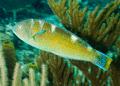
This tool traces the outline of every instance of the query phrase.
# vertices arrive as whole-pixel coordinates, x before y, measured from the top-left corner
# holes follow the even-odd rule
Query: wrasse
[[[54,25],[49,23],[42,20],[32,19],[27,19],[29,20],[24,20],[16,24],[14,29],[13,30],[13,31],[20,39],[29,44],[32,46],[45,51],[50,52],[59,56],[71,59],[79,60],[88,61],[92,63],[105,70],[107,70],[109,67],[112,60],[111,58],[99,51],[98,51],[90,46],[90,45],[79,37],[69,31],[62,29],[59,28]]]

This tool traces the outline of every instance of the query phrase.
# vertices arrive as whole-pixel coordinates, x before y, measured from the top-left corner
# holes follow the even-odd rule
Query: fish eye
[[[22,25],[18,25],[18,28],[21,29],[22,29]]]

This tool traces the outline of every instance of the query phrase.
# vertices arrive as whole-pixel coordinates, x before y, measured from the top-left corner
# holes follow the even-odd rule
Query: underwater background
[[[120,86],[120,0],[1,0],[0,3],[0,86]],[[72,60],[65,59],[51,53],[39,50],[25,43],[15,36],[12,31],[13,25],[18,22],[27,19],[31,18],[36,19],[41,19],[47,21],[56,25],[60,27],[64,27],[68,30],[74,33],[85,40],[96,49],[104,53],[108,54],[112,57],[113,61],[108,71],[104,71],[100,69],[92,64],[88,62]]]

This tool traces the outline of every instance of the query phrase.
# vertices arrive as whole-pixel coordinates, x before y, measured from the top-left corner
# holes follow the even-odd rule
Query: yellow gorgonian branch
[[[69,2],[66,0],[58,0],[60,1],[52,0],[48,0],[49,4],[50,7],[55,14],[56,15],[58,16],[61,21],[61,22],[66,28],[67,29],[75,33],[77,33],[77,35],[87,39],[94,42],[97,45],[99,42],[102,46],[103,45],[108,48],[109,46],[110,48],[112,44],[114,44],[120,34],[120,17],[120,13],[116,13],[114,12],[118,7],[120,5],[120,1],[118,0],[108,3],[104,8],[100,10],[100,5],[96,6],[96,7],[93,11],[89,11],[88,12],[87,7],[83,8],[80,8],[80,6],[77,1],[78,0],[69,0]]]

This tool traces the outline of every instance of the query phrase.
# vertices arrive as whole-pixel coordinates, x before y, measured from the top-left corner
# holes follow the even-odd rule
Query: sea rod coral
[[[54,0],[48,0],[49,4],[49,5],[53,11],[58,17],[63,25],[69,30],[75,33],[79,36],[86,40],[97,49],[102,51],[108,53],[112,51],[112,54],[113,58],[116,57],[118,58],[113,63],[111,68],[113,72],[117,71],[119,72],[119,68],[118,70],[116,69],[114,70],[119,63],[119,56],[120,48],[119,44],[120,40],[119,41],[120,31],[120,13],[116,11],[118,8],[120,4],[120,1],[118,0],[108,3],[104,8],[100,9],[100,5],[99,5],[92,11],[90,11],[86,8],[88,7],[82,8],[80,8],[78,2],[77,4],[77,0],[70,0],[69,5],[66,5],[67,1],[67,0],[56,1]],[[109,74],[110,76],[109,71],[104,73],[102,73],[100,74],[98,79],[97,80],[95,75],[95,78],[93,75],[95,74],[99,74],[100,70],[99,70],[92,65],[88,63],[78,62],[74,61],[70,61],[74,64],[80,68],[86,76],[87,77],[91,80],[93,85],[97,85],[101,77],[102,80],[104,80],[106,76],[106,79]],[[111,76],[107,78],[109,78],[112,77],[111,82],[113,82],[116,86],[116,83],[119,84],[119,77],[116,81],[114,77]],[[91,69],[91,73],[88,72],[89,67]],[[117,74],[119,75],[119,73],[111,73],[113,74],[111,75]],[[100,83],[102,86],[103,84],[102,82],[101,82]],[[87,67],[82,67],[86,65]],[[104,83],[105,84],[106,84],[105,81],[103,81]],[[95,79],[93,79],[94,77]],[[94,74],[91,74],[92,73]],[[116,76],[117,78],[117,75]],[[104,79],[103,78],[104,76]]]
[[[46,67],[39,69],[45,72],[45,74],[42,72],[41,76],[40,73],[40,72],[35,70],[34,67],[28,64],[23,65],[21,64],[20,63],[20,62],[16,60],[16,55],[14,54],[16,54],[14,45],[12,40],[10,40],[9,35],[1,33],[0,34],[0,39],[1,37],[0,42],[0,86],[46,86],[46,82],[42,80],[46,80],[47,79],[46,70],[47,72],[47,67],[45,66]],[[27,69],[28,75],[25,75],[24,70]],[[36,71],[38,75],[39,73],[39,77],[37,74],[36,76]],[[25,65],[26,67],[26,68],[24,67]],[[41,85],[39,84],[42,83]]]

